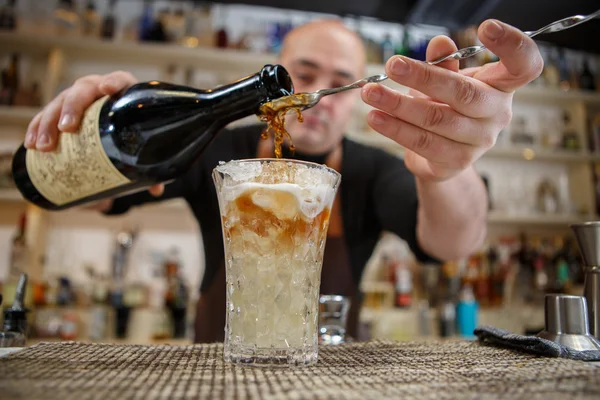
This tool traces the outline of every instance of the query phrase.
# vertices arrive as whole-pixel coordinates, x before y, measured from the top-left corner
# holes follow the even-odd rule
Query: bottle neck
[[[260,105],[286,95],[292,94],[294,90],[288,74],[281,66],[266,65],[260,72],[237,81],[217,88],[212,90],[205,91],[202,96],[207,99],[211,99],[214,103],[212,113],[218,118],[228,122],[258,113]]]
[[[261,81],[259,75],[256,74],[238,81],[199,94],[198,98],[204,100],[209,100],[211,103],[211,113],[214,119],[218,119],[226,123],[257,113],[260,105],[268,101],[270,98],[264,85]]]
[[[194,115],[193,120],[198,121],[203,120],[203,125],[210,121],[222,126],[233,121],[257,113],[262,104],[280,97],[293,93],[293,87],[288,74],[282,67],[267,65],[258,73],[228,84],[207,90],[201,90],[190,87],[155,81],[140,83],[133,86],[116,99],[109,101],[108,112],[122,110],[126,110],[130,113],[135,112],[137,120],[156,119],[156,113],[172,109],[164,123],[173,123],[173,119]],[[194,123],[190,119],[186,122]]]

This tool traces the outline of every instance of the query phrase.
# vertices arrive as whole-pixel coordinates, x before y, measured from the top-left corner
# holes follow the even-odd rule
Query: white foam
[[[338,181],[338,176],[329,169],[317,168],[299,163],[286,162],[286,164],[265,162],[257,160],[251,161],[235,161],[220,163],[215,169],[223,174],[222,187],[225,202],[230,202],[249,191],[256,192],[251,195],[253,203],[262,208],[273,211],[278,217],[283,219],[292,218],[300,211],[306,218],[314,218],[333,202]],[[293,196],[273,196],[269,194],[279,192],[290,193]]]

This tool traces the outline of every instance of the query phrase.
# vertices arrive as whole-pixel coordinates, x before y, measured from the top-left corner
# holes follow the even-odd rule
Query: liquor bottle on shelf
[[[84,36],[98,37],[99,33],[100,23],[100,19],[98,13],[97,13],[95,4],[93,0],[89,0],[87,4],[86,9],[82,17],[82,32]]]
[[[544,63],[544,67],[542,75],[544,79],[546,86],[553,88],[558,88],[560,84],[560,73],[558,67],[558,62],[557,51],[555,48],[551,48],[548,52],[546,59]]]
[[[16,0],[9,0],[5,6],[0,10],[0,30],[4,30],[13,31],[17,29],[16,3]]]
[[[589,64],[586,58],[583,62],[583,66],[581,74],[579,78],[579,84],[581,89],[586,90],[594,91],[596,89],[595,84],[595,80],[593,75],[590,69]]]
[[[395,273],[395,290],[396,294],[395,305],[399,308],[407,308],[411,306],[413,301],[413,279],[412,272],[409,265],[405,262],[396,259],[392,261]]]
[[[393,56],[395,52],[395,48],[391,38],[391,34],[386,34],[381,44],[382,55],[382,59],[381,62],[385,64],[389,58]]]
[[[57,35],[69,35],[78,33],[80,29],[80,18],[75,9],[75,6],[73,0],[60,0],[58,6],[54,12],[56,31]]]
[[[17,284],[13,303],[11,307],[4,310],[4,321],[2,331],[0,331],[0,347],[24,347],[28,336],[27,315],[29,311],[25,306],[25,295],[27,287],[27,283],[28,279],[27,274],[21,274]],[[0,295],[0,304],[2,301],[2,295]]]
[[[144,0],[143,11],[138,23],[138,41],[144,41],[149,40],[152,27],[154,23],[154,13],[151,0]]]
[[[164,264],[167,283],[167,290],[165,296],[165,304],[170,313],[173,330],[172,335],[173,338],[184,338],[186,335],[186,322],[188,298],[188,291],[181,276],[181,263],[179,257],[177,248],[172,248]]]
[[[11,56],[10,62],[7,68],[2,71],[1,76],[2,80],[0,90],[0,105],[14,105],[14,101],[20,84],[19,69],[19,63],[20,57],[18,53],[13,53]]]
[[[222,10],[218,15],[217,25],[217,29],[215,33],[215,38],[214,43],[217,48],[225,48],[229,47],[229,37],[226,26],[226,15],[224,15],[224,10]]]
[[[115,36],[116,27],[115,8],[117,0],[109,0],[109,6],[108,11],[102,23],[100,35],[102,39],[113,39]]]
[[[566,56],[565,50],[561,48],[558,51],[559,56],[558,59],[558,67],[559,71],[560,87],[563,91],[567,91],[571,89],[570,82],[569,63]]]
[[[411,41],[410,34],[410,29],[408,25],[405,25],[403,31],[402,36],[402,40],[399,41],[397,46],[395,50],[396,55],[401,55],[409,57],[411,56],[410,45]]]
[[[482,308],[486,308],[490,305],[492,296],[491,289],[491,270],[494,270],[496,263],[496,251],[494,246],[489,246],[489,250],[481,255],[481,264],[479,270],[479,274],[475,283],[474,289],[475,295]]]
[[[25,272],[27,257],[26,228],[26,222],[27,220],[25,212],[20,216],[19,225],[15,234],[12,239],[11,248],[9,270],[9,280],[13,280],[16,282],[21,274]]]
[[[178,8],[171,14],[167,20],[166,29],[168,36],[169,42],[179,43],[181,42],[185,34],[186,23],[184,10],[182,8]]]
[[[258,113],[260,105],[271,100],[293,93],[293,85],[287,72],[281,65],[266,65],[259,73],[209,91],[154,81],[137,84],[115,95],[102,97],[86,110],[78,134],[60,133],[58,148],[51,152],[41,152],[20,146],[13,158],[12,172],[15,184],[27,200],[45,209],[58,210],[143,189],[158,183],[170,181],[186,172],[220,131],[231,122]]]
[[[479,305],[474,295],[471,285],[467,284],[462,288],[458,302],[456,306],[456,318],[458,334],[463,337],[469,339],[475,338],[473,333],[478,324]]]

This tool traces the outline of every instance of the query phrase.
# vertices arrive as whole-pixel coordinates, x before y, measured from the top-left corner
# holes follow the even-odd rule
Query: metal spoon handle
[[[327,89],[322,89],[317,91],[316,93],[321,96],[325,96],[327,95],[334,94],[348,90],[362,87],[369,83],[373,83],[380,82],[388,78],[386,74],[378,74],[376,75],[359,80],[351,84],[339,87]]]
[[[557,32],[568,29],[581,24],[599,16],[600,16],[600,10],[599,10],[586,16],[576,15],[553,22],[535,31],[525,31],[524,33],[530,37],[533,37],[537,35],[542,34]],[[428,64],[435,65],[447,60],[452,59],[459,60],[471,57],[485,50],[487,48],[482,45],[477,45],[475,46],[470,46],[456,51],[448,55],[433,61],[429,61]]]

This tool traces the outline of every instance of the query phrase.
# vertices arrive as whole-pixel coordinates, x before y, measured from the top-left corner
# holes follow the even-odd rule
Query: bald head
[[[364,68],[366,61],[366,51],[362,41],[358,34],[351,30],[338,20],[315,20],[299,26],[293,29],[285,36],[279,57],[284,58],[287,53],[296,51],[298,46],[307,46],[310,48],[316,46],[321,42],[329,40],[341,45],[347,45],[348,47],[339,51],[342,53],[346,51],[353,51],[360,68]]]
[[[284,39],[278,61],[289,71],[296,93],[311,92],[321,89],[347,85],[363,77],[365,72],[366,52],[360,37],[341,22],[334,20],[316,20],[297,27],[288,33]],[[315,107],[304,112],[304,123],[299,123],[294,119],[288,119],[287,126],[296,147],[300,152],[320,153],[329,151],[339,144],[347,124],[352,117],[354,105],[358,98],[359,91],[348,91],[334,96],[324,97]]]
[[[347,68],[355,71],[351,71],[361,76],[366,65],[367,54],[360,36],[351,30],[338,20],[324,19],[326,20],[315,20],[299,26],[291,30],[284,38],[279,56],[280,60],[286,60],[298,55],[298,53],[324,51],[332,58],[339,58],[348,62]]]

